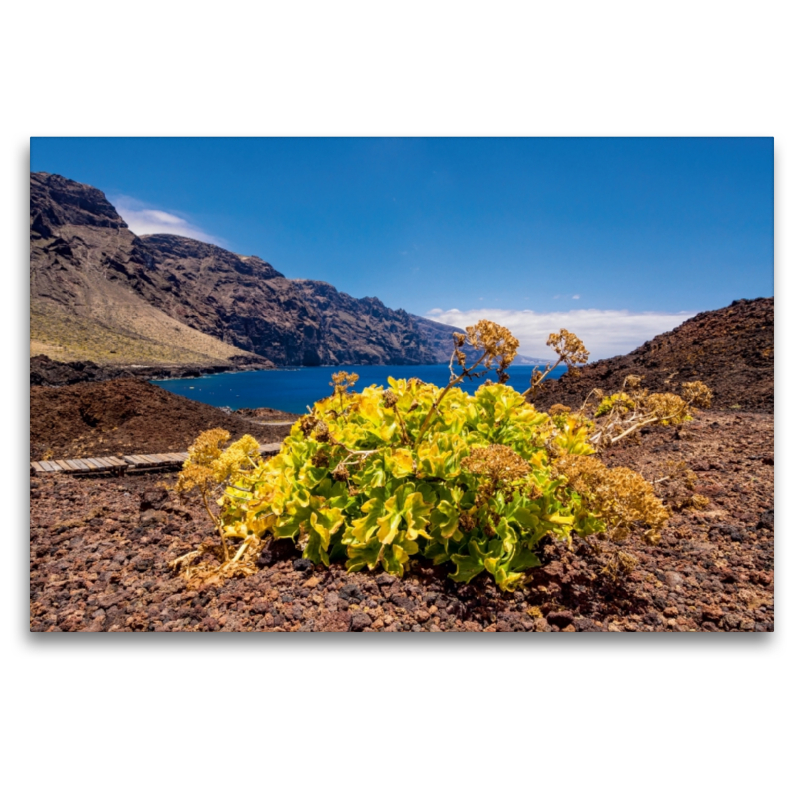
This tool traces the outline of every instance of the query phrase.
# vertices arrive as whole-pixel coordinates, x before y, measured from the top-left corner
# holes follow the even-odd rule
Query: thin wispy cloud
[[[127,196],[118,196],[110,199],[120,215],[128,225],[131,231],[138,235],[158,233],[165,233],[183,236],[220,246],[224,246],[224,240],[209,233],[192,223],[187,219],[174,213],[149,207],[144,203],[134,198]]]
[[[698,312],[658,313],[641,312],[637,313],[624,310],[577,309],[562,312],[538,313],[531,310],[517,310],[486,308],[466,310],[433,308],[425,316],[429,319],[462,328],[474,324],[481,319],[491,320],[508,328],[520,342],[519,353],[536,358],[548,358],[552,353],[545,344],[549,334],[566,328],[581,338],[589,351],[593,360],[626,354],[658,334],[672,330]]]

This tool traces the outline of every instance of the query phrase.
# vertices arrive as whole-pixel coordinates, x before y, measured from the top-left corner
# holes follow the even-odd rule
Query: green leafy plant
[[[314,563],[329,564],[332,559],[345,559],[349,571],[379,568],[403,576],[411,558],[419,555],[437,564],[449,564],[454,581],[467,582],[486,571],[503,590],[512,590],[524,580],[526,570],[540,565],[540,549],[545,537],[564,541],[598,534],[619,541],[636,529],[655,541],[668,514],[639,474],[623,468],[608,470],[594,454],[595,421],[560,405],[552,415],[537,411],[524,396],[504,384],[519,342],[506,329],[486,320],[456,336],[449,383],[444,388],[416,380],[390,380],[387,388],[373,385],[356,394],[350,391],[358,376],[341,372],[333,376],[334,395],[324,399],[294,425],[280,452],[267,462],[251,459],[245,469],[237,456],[234,477],[217,472],[221,512],[216,523],[224,544],[231,537],[247,545],[268,537],[292,539]],[[586,351],[578,338],[563,330],[555,343],[576,358]],[[499,382],[486,381],[471,397],[458,386],[466,379],[482,376],[494,368]],[[462,348],[467,341],[479,353],[468,360]],[[222,569],[231,559],[226,543]],[[183,471],[194,466],[192,454]]]

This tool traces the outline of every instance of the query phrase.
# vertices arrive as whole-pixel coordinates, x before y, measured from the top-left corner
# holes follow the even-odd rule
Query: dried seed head
[[[504,482],[511,481],[525,477],[530,472],[530,465],[509,446],[495,444],[484,447],[471,447],[469,456],[461,461],[463,467],[474,474],[489,478],[492,482]]]
[[[551,334],[547,341],[547,345],[553,348],[555,351],[568,366],[572,366],[578,364],[584,364],[588,361],[589,353],[586,349],[581,339],[566,329],[562,328],[558,334]]]
[[[639,563],[636,557],[622,550],[616,550],[610,557],[601,571],[601,574],[608,576],[612,582],[618,582],[622,578],[632,573],[635,568]]]
[[[689,405],[687,401],[676,395],[669,393],[655,393],[645,397],[645,402],[647,407],[650,412],[658,417],[658,421],[671,424],[677,424],[689,420]]]
[[[318,421],[316,417],[312,415],[305,415],[300,420],[300,428],[305,438],[307,438],[317,425]]]
[[[635,471],[622,467],[608,469],[597,457],[569,455],[559,458],[554,464],[555,475],[567,477],[568,485],[584,497],[592,511],[608,522],[608,537],[614,540],[625,539],[635,524],[642,523],[651,529],[646,535],[649,541],[655,541],[659,532],[669,517],[669,513],[655,495],[651,484]]]
[[[466,339],[466,335],[463,333],[453,333],[453,337],[454,343],[457,348],[462,347],[465,343]]]
[[[487,320],[480,320],[476,325],[467,327],[467,338],[471,346],[480,351],[486,353],[485,366],[490,367],[496,363],[499,367],[505,359],[509,365],[515,358],[519,342],[507,328]]]
[[[398,400],[397,396],[393,393],[391,389],[386,389],[383,393],[384,402],[386,407],[393,408],[397,404]]]
[[[641,387],[642,380],[643,380],[641,376],[633,375],[628,375],[623,382],[623,388],[627,388],[631,390],[635,390]]]
[[[535,500],[543,496],[543,493],[541,489],[537,484],[533,483],[530,487],[527,495],[530,500]]]
[[[332,476],[335,481],[345,482],[349,480],[350,474],[347,468],[344,464],[341,463],[336,466],[332,473]]]
[[[706,385],[699,381],[682,383],[682,390],[681,394],[684,400],[690,405],[700,408],[706,408],[710,407],[712,398],[712,392]]]
[[[459,516],[459,527],[462,531],[466,532],[470,532],[475,526],[475,519],[469,514],[463,511]]]
[[[329,456],[327,452],[323,450],[319,450],[314,455],[311,460],[312,465],[316,467],[328,467],[330,461]]]
[[[329,429],[326,423],[322,421],[318,421],[313,430],[313,433],[316,440],[320,442],[326,442],[330,441],[330,436]]]
[[[355,373],[348,373],[344,371],[340,371],[332,374],[332,382],[328,385],[334,386],[334,394],[338,395],[346,393],[359,379],[359,375]]]

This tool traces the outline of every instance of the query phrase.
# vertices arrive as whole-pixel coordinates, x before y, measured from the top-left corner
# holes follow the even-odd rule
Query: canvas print
[[[774,456],[773,139],[764,138],[33,138],[30,158],[30,630],[37,632],[509,632],[761,632],[773,630]]]

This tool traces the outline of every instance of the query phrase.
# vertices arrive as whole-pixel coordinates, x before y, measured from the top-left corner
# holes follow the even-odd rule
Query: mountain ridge
[[[375,297],[355,299],[326,282],[287,278],[258,255],[238,255],[215,245],[171,234],[135,235],[100,189],[50,173],[31,173],[31,259],[30,263],[31,355],[43,354],[60,361],[89,360],[102,364],[181,365],[187,364],[289,366],[332,364],[422,364],[446,361],[452,349],[452,333],[459,329],[389,308]]]

